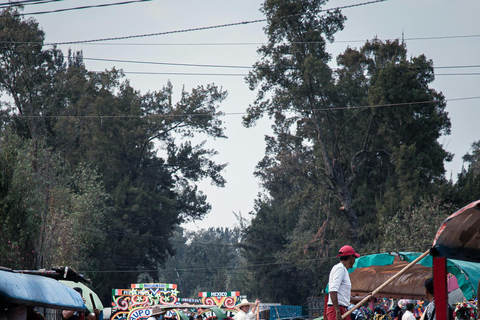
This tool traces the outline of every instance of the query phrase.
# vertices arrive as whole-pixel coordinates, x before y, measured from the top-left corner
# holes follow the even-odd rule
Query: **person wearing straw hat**
[[[258,299],[253,303],[247,301],[249,300],[246,299],[242,299],[241,303],[237,305],[234,307],[237,311],[237,312],[234,318],[236,320],[254,320],[255,318],[255,313],[260,303]]]
[[[161,320],[165,319],[165,316],[167,312],[166,310],[157,305],[155,305],[152,310],[151,315],[147,320]]]
[[[329,275],[329,295],[327,305],[327,310],[326,314],[327,320],[342,320],[342,315],[347,312],[351,296],[351,283],[348,271],[349,268],[353,267],[356,258],[361,257],[351,246],[346,245],[341,247],[337,256],[335,256],[340,258],[340,262],[333,267]],[[351,320],[350,316],[346,316],[345,320]]]

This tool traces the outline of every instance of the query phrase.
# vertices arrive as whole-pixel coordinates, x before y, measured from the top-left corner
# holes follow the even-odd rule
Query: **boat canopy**
[[[78,292],[64,284],[51,278],[38,275],[25,274],[6,269],[0,269],[0,301],[5,302],[33,306],[57,309],[80,311],[84,311],[86,307],[81,296]]]
[[[438,230],[433,243],[432,255],[442,257],[452,258],[465,261],[480,262],[480,200],[471,203],[448,217],[443,223]]]

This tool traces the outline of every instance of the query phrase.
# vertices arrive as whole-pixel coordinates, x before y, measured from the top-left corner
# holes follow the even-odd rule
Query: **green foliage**
[[[63,161],[41,143],[34,145],[31,140],[23,140],[8,129],[1,137],[0,144],[2,169],[0,202],[2,223],[1,234],[0,264],[6,267],[22,269],[49,268],[56,265],[69,265],[76,268],[84,266],[83,261],[90,260],[93,264],[92,254],[97,246],[102,246],[104,239],[104,220],[107,196],[97,175],[89,169],[80,167],[72,173]]]
[[[381,252],[392,251],[408,251],[423,252],[431,247],[433,240],[438,229],[446,218],[455,211],[451,205],[445,204],[440,198],[434,197],[431,199],[422,199],[419,204],[413,206],[407,210],[397,213],[391,217],[381,222],[383,236],[379,242],[382,243]]]
[[[34,191],[32,187],[35,185],[35,181],[25,148],[22,147],[22,141],[16,135],[10,134],[0,136],[0,219],[1,223],[0,232],[0,265],[12,268],[29,268],[34,264],[35,254],[35,240],[39,232],[38,227],[41,221],[39,213],[28,206],[35,202]]]

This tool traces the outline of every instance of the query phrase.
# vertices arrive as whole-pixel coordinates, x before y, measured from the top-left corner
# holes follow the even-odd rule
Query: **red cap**
[[[335,257],[346,256],[353,255],[357,258],[361,256],[357,253],[355,251],[352,246],[346,245],[342,247],[341,247],[339,251],[339,254]]]

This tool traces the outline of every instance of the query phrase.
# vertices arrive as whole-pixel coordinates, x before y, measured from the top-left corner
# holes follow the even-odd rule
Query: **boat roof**
[[[84,311],[86,307],[81,296],[78,292],[64,284],[54,279],[40,275],[27,274],[4,268],[0,268],[0,301],[9,303],[22,304],[28,306],[44,307],[49,308],[56,309],[80,311]]]

